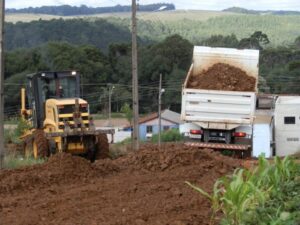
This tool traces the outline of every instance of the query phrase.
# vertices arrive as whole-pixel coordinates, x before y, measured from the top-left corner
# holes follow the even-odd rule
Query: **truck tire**
[[[41,158],[45,158],[49,156],[49,151],[48,142],[46,138],[43,130],[39,129],[33,133],[33,141],[32,145],[33,151],[33,155],[35,159]]]
[[[107,134],[99,134],[97,137],[98,141],[96,147],[95,158],[96,160],[100,159],[109,158],[109,145],[108,141]]]

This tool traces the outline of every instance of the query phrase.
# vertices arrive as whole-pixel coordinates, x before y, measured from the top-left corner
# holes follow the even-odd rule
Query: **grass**
[[[43,159],[35,159],[32,157],[25,158],[21,156],[13,154],[9,154],[11,155],[7,155],[4,159],[4,168],[8,169],[12,169],[21,168],[21,167],[33,165],[45,163]]]

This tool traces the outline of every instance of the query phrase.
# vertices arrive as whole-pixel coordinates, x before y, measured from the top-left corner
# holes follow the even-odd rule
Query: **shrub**
[[[19,119],[17,122],[17,127],[14,129],[5,129],[4,133],[5,143],[9,143],[20,144],[22,142],[20,138],[30,127],[31,126],[27,123],[28,122],[22,119]]]
[[[167,131],[163,131],[161,134],[161,142],[178,142],[183,140],[183,136],[180,134],[178,129],[171,129]],[[155,143],[159,142],[158,141],[158,134],[156,134],[152,136],[151,141]]]

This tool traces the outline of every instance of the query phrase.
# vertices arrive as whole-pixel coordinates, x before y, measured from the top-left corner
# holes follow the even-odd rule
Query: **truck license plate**
[[[201,139],[202,136],[200,135],[194,134],[190,134],[190,136],[188,137],[196,139]]]

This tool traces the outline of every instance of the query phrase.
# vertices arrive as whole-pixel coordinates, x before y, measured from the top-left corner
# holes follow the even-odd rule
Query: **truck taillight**
[[[234,135],[232,136],[237,137],[246,137],[246,133],[244,132],[236,132],[232,134]]]
[[[202,134],[203,134],[203,131],[201,130],[190,130],[190,133],[193,134],[199,134],[197,135]]]

